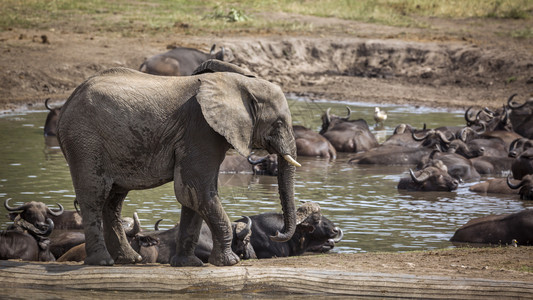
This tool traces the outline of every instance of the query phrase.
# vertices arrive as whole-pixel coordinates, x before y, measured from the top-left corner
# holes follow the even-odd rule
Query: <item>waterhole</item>
[[[462,183],[455,192],[399,192],[396,187],[401,177],[406,175],[410,166],[387,166],[351,165],[347,163],[351,154],[339,153],[337,159],[332,160],[310,157],[298,157],[302,167],[297,169],[295,188],[295,201],[314,201],[320,204],[323,214],[344,231],[344,238],[331,252],[353,252],[396,251],[419,250],[454,247],[448,240],[456,229],[472,218],[489,214],[512,213],[522,210],[528,204],[511,195],[482,195],[470,192],[467,188],[476,182]],[[7,114],[0,117],[0,202],[12,197],[10,204],[15,205],[30,201],[40,201],[52,206],[59,202],[67,209],[74,209],[73,202],[75,196],[67,164],[57,144],[55,137],[45,138],[42,133],[47,111],[27,111],[22,113]],[[293,116],[293,122],[320,131],[321,115],[330,107],[332,114],[345,115],[347,105],[352,111],[351,119],[365,118],[380,143],[391,135],[396,125],[405,122],[421,129],[424,123],[430,128],[447,125],[465,125],[463,112],[404,106],[379,106],[388,112],[388,118],[383,126],[375,126],[373,119],[374,105],[366,103],[315,101],[290,98],[289,103]],[[219,193],[225,209],[232,221],[242,216],[281,210],[277,190],[277,181],[276,177],[233,174],[221,174],[219,178]],[[180,206],[175,198],[172,183],[152,189],[129,192],[123,207],[123,216],[132,216],[133,212],[138,212],[144,230],[152,230],[155,222],[163,218],[159,228],[170,228],[179,220]],[[0,228],[5,229],[10,223],[5,210],[0,215]]]

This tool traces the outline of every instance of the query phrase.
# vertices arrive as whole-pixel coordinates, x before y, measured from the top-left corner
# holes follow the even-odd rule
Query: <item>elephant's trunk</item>
[[[296,228],[296,217],[294,199],[294,184],[295,166],[284,159],[282,155],[278,155],[278,184],[281,204],[282,206],[284,223],[284,227],[281,232],[277,231],[275,236],[271,236],[270,239],[277,242],[285,242],[292,238]]]

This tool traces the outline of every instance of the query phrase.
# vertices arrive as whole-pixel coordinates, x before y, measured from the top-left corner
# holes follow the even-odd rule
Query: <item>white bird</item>
[[[376,123],[377,124],[381,124],[387,119],[387,115],[385,111],[380,110],[380,108],[375,106],[374,119]]]

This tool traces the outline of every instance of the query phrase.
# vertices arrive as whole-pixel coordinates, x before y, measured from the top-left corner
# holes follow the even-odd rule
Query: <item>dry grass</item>
[[[100,31],[117,32],[127,35],[143,32],[177,30],[192,34],[198,34],[235,29],[263,30],[267,29],[288,31],[301,29],[302,24],[297,24],[292,22],[267,20],[266,14],[257,15],[255,13],[273,11],[327,17],[332,17],[405,27],[416,26],[426,26],[416,19],[421,16],[432,16],[444,18],[501,18],[522,19],[531,17],[533,10],[533,0],[452,0],[448,1],[432,0],[315,0],[241,1],[221,1],[163,0],[141,1],[117,0],[88,0],[84,1],[74,0],[2,0],[0,4],[0,30],[7,30],[11,28],[29,28],[42,29],[66,27],[70,32],[83,31],[84,26],[93,26]]]

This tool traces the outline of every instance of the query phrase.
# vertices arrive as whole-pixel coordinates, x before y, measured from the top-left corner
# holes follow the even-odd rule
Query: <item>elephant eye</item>
[[[274,122],[274,127],[278,128],[283,126],[283,121],[279,119]]]

